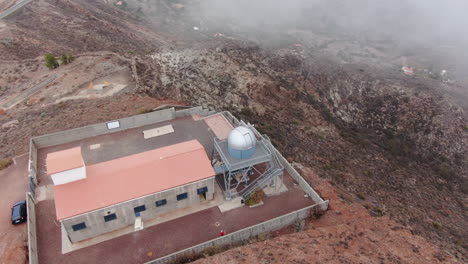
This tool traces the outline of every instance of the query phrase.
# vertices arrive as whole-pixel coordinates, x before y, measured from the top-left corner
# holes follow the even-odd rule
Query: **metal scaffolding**
[[[228,140],[222,140],[214,139],[214,146],[211,159],[211,163],[215,170],[218,182],[223,189],[226,199],[229,200],[237,196],[242,196],[246,198],[254,191],[259,188],[263,188],[270,184],[274,184],[274,181],[283,175],[283,167],[276,156],[276,152],[269,139],[266,136],[256,135],[260,137],[257,141],[256,146],[256,151],[252,157],[244,159],[237,159],[231,156],[228,151]]]

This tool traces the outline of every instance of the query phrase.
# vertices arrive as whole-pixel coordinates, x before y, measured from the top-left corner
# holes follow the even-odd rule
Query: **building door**
[[[206,201],[206,193],[208,192],[208,188],[206,187],[201,187],[203,188],[199,188],[197,189],[197,193],[199,196],[200,202],[205,201]]]
[[[199,195],[200,202],[205,201],[206,201],[206,192],[204,192],[200,194]]]

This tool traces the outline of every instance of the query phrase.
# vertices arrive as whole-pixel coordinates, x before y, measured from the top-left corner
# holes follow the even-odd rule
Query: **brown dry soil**
[[[280,236],[267,240],[244,246],[238,247],[205,259],[194,262],[199,264],[218,263],[231,264],[238,263],[371,263],[458,263],[445,252],[430,244],[423,238],[413,234],[411,228],[405,228],[385,216],[381,217],[372,217],[363,206],[348,199],[345,194],[318,176],[309,169],[302,169],[301,174],[314,185],[315,189],[326,199],[330,200],[330,210],[324,215],[318,219],[309,219],[306,223],[304,231]],[[260,240],[266,237],[259,236]]]

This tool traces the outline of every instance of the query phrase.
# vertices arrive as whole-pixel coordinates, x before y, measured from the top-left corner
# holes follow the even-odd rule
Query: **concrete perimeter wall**
[[[203,108],[200,106],[196,107],[195,107],[187,109],[176,111],[176,118],[190,116],[194,114],[199,114],[203,113]]]
[[[31,193],[27,191],[26,195],[27,213],[27,230],[28,244],[28,248],[29,264],[37,264],[38,262],[37,239],[36,226],[35,203]]]
[[[180,257],[182,257],[187,254],[195,253],[196,254],[201,253],[204,249],[215,246],[229,245],[244,241],[263,233],[273,231],[292,224],[296,222],[304,219],[310,216],[311,210],[316,206],[320,206],[320,204],[317,204],[301,209],[255,225],[226,235],[222,237],[216,238],[200,244],[148,262],[145,264],[164,264],[174,262]]]
[[[56,145],[58,145],[82,139],[115,132],[138,127],[174,119],[176,115],[174,108],[165,109],[157,111],[139,115],[132,116],[120,119],[97,124],[59,132],[33,138],[33,142],[37,148],[41,148]],[[112,129],[108,129],[108,124],[117,121],[119,122],[119,127]]]
[[[29,156],[28,171],[29,184],[34,183],[36,186],[37,182],[37,149],[35,144],[34,143],[33,139],[31,139],[30,142]],[[31,188],[30,186],[30,190],[31,192]]]
[[[324,211],[328,209],[328,200],[324,201],[307,182],[291,165],[280,153],[279,151],[275,149],[279,160],[286,170],[309,196],[312,200],[318,204],[320,204],[320,209]]]

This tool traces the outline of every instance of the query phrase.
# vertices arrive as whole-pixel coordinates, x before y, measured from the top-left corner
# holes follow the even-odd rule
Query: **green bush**
[[[62,54],[62,56],[60,58],[62,64],[66,64],[65,65],[70,63],[75,59],[73,55],[69,54]]]
[[[49,68],[50,69],[54,69],[60,66],[59,65],[59,64],[56,57],[52,53],[48,53],[44,55],[45,62],[45,66]]]
[[[254,205],[260,203],[263,199],[265,195],[263,191],[260,189],[258,189],[255,191],[246,199],[245,204],[249,206]]]
[[[435,221],[434,223],[433,221],[433,227],[437,230],[441,230],[443,227],[443,225],[439,222]]]

